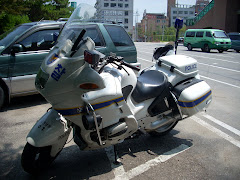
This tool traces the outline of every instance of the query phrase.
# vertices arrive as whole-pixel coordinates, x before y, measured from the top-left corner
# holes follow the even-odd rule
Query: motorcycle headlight
[[[50,75],[45,72],[40,68],[35,80],[35,85],[37,89],[44,89],[45,85],[48,80],[49,76]]]

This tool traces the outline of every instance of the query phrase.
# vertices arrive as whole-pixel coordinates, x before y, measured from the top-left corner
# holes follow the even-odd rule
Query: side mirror
[[[15,56],[15,52],[16,53],[23,51],[23,46],[20,44],[14,44],[12,47],[11,51],[11,55]]]

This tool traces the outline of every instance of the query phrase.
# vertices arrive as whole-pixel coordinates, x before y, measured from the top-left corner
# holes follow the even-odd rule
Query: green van
[[[190,51],[194,48],[200,48],[205,52],[210,52],[211,49],[216,49],[221,53],[224,51],[226,51],[231,48],[231,40],[223,30],[213,29],[189,29],[185,32],[184,41],[184,46],[188,48],[189,52]]]

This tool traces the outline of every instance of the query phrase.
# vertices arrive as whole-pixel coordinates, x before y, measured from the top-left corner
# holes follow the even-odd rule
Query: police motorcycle
[[[21,163],[24,170],[31,174],[36,174],[49,167],[54,160],[62,150],[69,137],[71,130],[74,142],[79,146],[80,150],[92,150],[106,147],[118,144],[129,138],[145,133],[155,136],[165,135],[175,127],[178,122],[203,110],[209,106],[212,98],[211,89],[207,83],[200,79],[197,68],[197,61],[193,58],[182,55],[175,55],[173,45],[157,48],[153,55],[153,60],[157,62],[152,66],[142,70],[137,78],[134,71],[139,69],[127,63],[120,57],[113,55],[105,57],[95,49],[94,41],[88,37],[84,38],[85,29],[80,32],[76,29],[79,19],[79,9],[77,8],[68,21],[59,36],[57,44],[53,48],[43,62],[37,75],[35,82],[36,88],[52,106],[36,123],[27,136],[27,141],[22,154]]]

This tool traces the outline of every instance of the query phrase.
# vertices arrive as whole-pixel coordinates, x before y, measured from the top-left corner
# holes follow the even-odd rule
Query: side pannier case
[[[177,98],[178,99],[178,103],[182,112],[183,115],[191,116],[203,110],[208,107],[212,99],[212,92],[210,87],[205,81],[193,78],[179,84],[174,87],[173,92]]]

